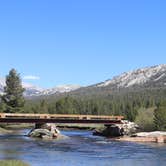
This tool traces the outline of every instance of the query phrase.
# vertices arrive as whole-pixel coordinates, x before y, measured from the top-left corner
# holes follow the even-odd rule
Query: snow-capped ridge
[[[115,88],[126,88],[139,85],[137,86],[143,85],[148,83],[148,85],[154,85],[166,86],[166,64],[162,64],[160,65],[153,66],[151,67],[147,67],[139,69],[133,70],[134,71],[125,72],[118,76],[116,76],[111,79],[105,81],[101,83],[95,84],[97,85],[93,85],[90,87],[105,87],[109,86]],[[82,87],[78,85],[60,85],[52,88],[46,89],[40,88],[28,83],[23,82],[23,86],[25,89],[24,95],[27,97],[30,97],[35,96],[33,97],[40,96],[51,95],[55,94],[64,93],[70,92],[78,89]],[[0,94],[3,94],[3,89],[5,85],[5,80],[4,78],[0,78]]]
[[[165,76],[166,68],[166,64],[162,64],[160,65],[149,67],[147,67],[131,71],[122,73],[121,75],[114,77],[111,79],[99,84],[97,84],[97,87],[104,87],[110,85],[116,85],[118,89],[119,88],[125,88],[130,87],[134,85],[140,85],[145,83],[149,81],[157,81],[164,77]],[[156,78],[155,78],[158,74],[159,76]],[[154,77],[155,79],[152,78]]]
[[[81,87],[78,85],[60,85],[53,88],[47,89],[42,88],[32,85],[33,84],[23,82],[22,84],[23,88],[25,88],[24,96],[29,97],[36,96],[51,95],[57,93],[63,93],[72,91],[77,89]],[[5,80],[5,78],[0,78],[0,94],[3,94],[4,86],[6,85]]]
[[[72,91],[80,88],[82,86],[76,85],[60,85],[58,86],[57,86],[53,88],[47,89],[42,92],[42,95],[49,95],[57,93],[63,93]]]

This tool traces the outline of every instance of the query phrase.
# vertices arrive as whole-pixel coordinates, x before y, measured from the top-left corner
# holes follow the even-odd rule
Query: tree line
[[[22,85],[20,76],[15,69],[12,69],[6,77],[6,85],[4,88],[4,94],[0,98],[0,112],[15,113],[38,113],[61,114],[81,114],[104,115],[123,115],[127,119],[131,121],[138,121],[138,123],[142,124],[150,121],[154,127],[150,127],[159,130],[166,130],[166,89],[145,89],[137,91],[133,91],[122,93],[118,93],[106,95],[87,96],[81,95],[65,95],[59,98],[51,98],[36,100],[25,100],[23,95],[24,89]],[[150,114],[148,113],[150,109]],[[144,119],[144,121],[141,120]]]

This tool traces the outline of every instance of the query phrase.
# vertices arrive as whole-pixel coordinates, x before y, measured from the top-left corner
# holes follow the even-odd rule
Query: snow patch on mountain
[[[110,86],[118,88],[125,88],[130,87],[136,85],[142,85],[146,83],[158,83],[161,85],[162,85],[166,86],[166,64],[156,66],[148,67],[127,72],[120,74],[122,75],[117,76],[112,79],[107,80],[104,82],[94,85],[96,87],[103,87]],[[28,83],[23,82],[23,86],[25,89],[24,95],[28,97],[35,96],[40,96],[56,94],[61,93],[70,92],[78,89],[81,88],[79,85],[63,85],[57,86],[53,88],[47,89],[40,88]],[[3,93],[3,89],[5,85],[5,80],[4,78],[0,78],[0,93],[1,95]]]
[[[54,87],[55,88],[45,89],[41,88],[28,83],[23,82],[22,84],[23,88],[25,88],[24,96],[30,97],[33,96],[51,95],[57,93],[63,93],[72,91],[77,89],[81,87],[78,85],[62,85]],[[5,84],[5,80],[4,78],[0,78],[0,94],[3,94]]]
[[[73,91],[80,88],[80,86],[78,85],[58,85],[60,86],[56,86],[56,87],[44,90],[41,94],[44,95],[49,95],[57,93],[63,93]]]
[[[97,87],[104,87],[110,85],[115,85],[119,88],[125,87],[130,87],[134,85],[140,85],[145,83],[149,81],[156,81],[160,80],[161,78],[165,76],[166,68],[166,64],[163,64],[161,65],[149,67],[144,68],[135,70],[134,71],[126,72],[124,73],[119,76],[113,77],[113,79],[111,79],[99,84],[97,84]],[[157,75],[159,75],[160,76],[153,80],[152,80],[151,79]]]
[[[23,83],[23,87],[25,90],[24,95],[27,96],[36,96],[40,95],[40,92],[41,94],[44,90],[44,89],[33,85],[28,83],[23,82],[22,85]]]
[[[165,76],[165,73],[163,73],[163,74],[159,76],[159,77],[154,80],[154,81],[158,81],[159,80]]]

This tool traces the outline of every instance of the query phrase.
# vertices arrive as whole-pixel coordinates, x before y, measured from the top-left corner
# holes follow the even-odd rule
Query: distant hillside
[[[24,95],[27,96],[38,96],[43,90],[44,89],[40,88],[28,83],[23,83],[22,85],[25,89]],[[0,78],[0,94],[3,94],[3,92],[5,84],[5,78]]]
[[[97,95],[103,95],[105,96],[110,94],[127,92],[128,91],[142,91],[145,89],[151,89],[149,90],[157,89],[161,89],[166,88],[166,64],[161,64],[163,65],[158,65],[150,67],[147,67],[127,72],[123,73],[120,75],[107,80],[100,83],[96,83],[95,85],[91,85],[86,87],[82,87],[78,85],[65,85],[57,86],[53,88],[47,89],[40,88],[32,85],[31,84],[23,83],[23,86],[26,90],[24,94],[27,98],[46,98],[53,97],[55,98],[59,96],[70,95],[86,96]],[[0,93],[3,93],[3,88],[5,85],[5,79],[1,77],[0,82]]]
[[[70,96],[78,99],[79,98],[87,100],[90,99],[94,99],[98,98],[98,99],[102,100],[106,98],[109,100],[113,99],[117,101],[126,99],[126,97],[128,101],[132,95],[132,99],[138,100],[138,98],[141,100],[146,100],[146,101],[150,99],[154,102],[156,102],[162,99],[166,98],[166,64],[162,64],[164,65],[160,65],[149,67],[139,69],[128,72],[122,73],[121,75],[114,77],[113,78],[100,83],[85,87],[81,87],[75,90],[67,92],[59,93],[52,93],[49,95],[43,95],[31,98],[33,100],[40,100],[45,99],[50,102],[53,101],[57,101],[57,100],[66,96]]]
[[[148,118],[150,117],[150,125],[153,129],[153,117],[154,111],[160,104],[166,108],[166,65],[159,65],[157,66],[148,67],[124,73],[111,79],[105,81],[97,84],[86,87],[79,88],[73,91],[62,93],[55,93],[48,95],[38,96],[37,98],[33,98],[33,100],[28,100],[25,112],[55,113],[70,114],[80,114],[115,115],[123,115],[127,119],[131,121],[135,121],[137,119],[142,119],[142,113],[145,111],[145,117]],[[148,109],[151,112],[146,112]],[[149,117],[146,114],[150,114]]]
[[[166,64],[161,64],[163,65],[160,65],[149,67],[139,69],[128,72],[123,73],[120,75],[112,78],[100,83],[86,87],[81,88],[69,94],[78,95],[105,95],[117,93],[121,93],[131,91],[142,91],[145,89],[153,90],[158,89],[165,89],[166,87]]]
[[[128,72],[126,72],[118,76],[114,77],[114,78],[103,82],[96,85],[96,87],[104,87],[111,86],[115,88],[128,88],[134,86],[139,86],[150,85],[154,86],[158,85],[162,86],[166,86],[166,64],[161,65],[155,66],[143,68]]]
[[[24,96],[25,94],[25,97],[29,98],[43,96],[48,96],[53,94],[57,94],[69,92],[77,89],[81,87],[78,85],[63,85],[57,86],[53,88],[47,89],[41,88],[28,83],[23,82],[22,85],[25,89]],[[0,94],[3,94],[3,92],[5,84],[5,80],[4,78],[0,78]]]

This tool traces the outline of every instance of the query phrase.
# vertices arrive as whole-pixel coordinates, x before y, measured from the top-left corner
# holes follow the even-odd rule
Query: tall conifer
[[[15,69],[11,69],[6,77],[6,86],[4,88],[4,95],[2,97],[2,101],[5,105],[6,106],[4,112],[12,113],[19,112],[23,109],[25,101],[23,95],[24,89],[21,82],[20,76]]]

